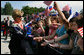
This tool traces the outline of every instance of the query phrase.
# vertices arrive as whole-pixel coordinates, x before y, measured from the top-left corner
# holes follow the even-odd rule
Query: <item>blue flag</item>
[[[72,9],[69,10],[69,15],[73,14],[72,13]]]

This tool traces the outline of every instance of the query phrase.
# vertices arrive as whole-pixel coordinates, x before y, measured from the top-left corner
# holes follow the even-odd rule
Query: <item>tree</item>
[[[24,13],[23,17],[24,15],[25,17],[27,13],[28,15],[30,11],[30,7],[28,6],[24,6],[22,9],[22,10]]]
[[[9,2],[6,2],[4,9],[5,13],[5,15],[12,15],[13,8]]]
[[[1,15],[4,15],[4,8],[1,7]]]
[[[80,12],[80,14],[84,15],[83,14],[83,8]]]
[[[23,17],[24,16],[26,16],[26,14],[30,14],[31,16],[32,13],[36,14],[36,13],[44,11],[45,9],[41,7],[40,8],[34,7],[24,6],[22,9],[22,10],[24,13]]]

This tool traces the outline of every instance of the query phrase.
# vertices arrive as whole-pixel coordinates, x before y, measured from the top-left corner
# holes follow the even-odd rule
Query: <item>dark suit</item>
[[[9,27],[8,24],[8,19],[6,22],[6,34],[5,41],[7,38],[8,32],[11,25],[12,25],[12,21],[10,19],[9,22]],[[10,35],[11,35],[11,34],[10,33]]]
[[[14,24],[10,27],[11,39],[9,43],[9,47],[11,54],[33,54],[33,52],[29,44],[28,39],[26,36],[26,29],[24,25],[23,27],[25,28],[21,29],[17,24]]]

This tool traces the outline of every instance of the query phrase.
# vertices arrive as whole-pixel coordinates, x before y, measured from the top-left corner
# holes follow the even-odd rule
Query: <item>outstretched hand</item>
[[[58,47],[60,47],[58,43],[53,43],[55,44],[48,44],[52,47],[60,48]]]
[[[43,37],[35,37],[32,39],[39,42],[43,40]]]
[[[45,42],[44,42],[40,45],[43,46],[45,46],[49,43]]]

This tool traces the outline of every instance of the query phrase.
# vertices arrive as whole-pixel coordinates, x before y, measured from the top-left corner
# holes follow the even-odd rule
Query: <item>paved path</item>
[[[5,38],[2,34],[1,32],[1,54],[10,54],[10,51],[8,47],[10,39],[10,37],[6,38],[8,39],[6,40],[3,39]]]

